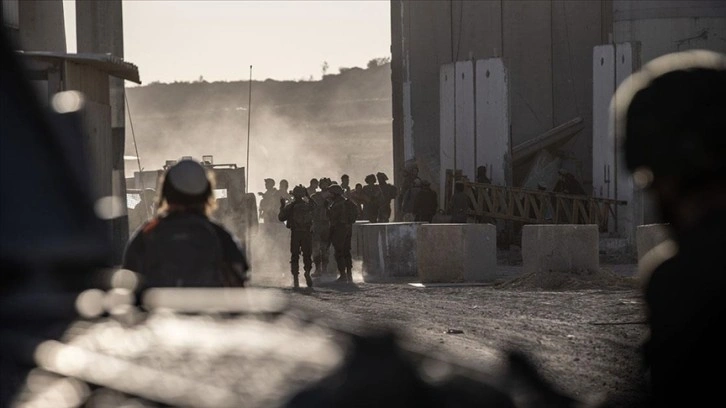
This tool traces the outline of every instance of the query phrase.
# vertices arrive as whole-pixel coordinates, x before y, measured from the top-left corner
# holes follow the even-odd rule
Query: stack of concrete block
[[[417,237],[417,262],[419,279],[424,283],[491,282],[497,280],[496,249],[496,227],[491,224],[426,224],[419,227]]]
[[[522,252],[523,270],[524,274],[535,273],[560,272],[588,272],[595,273],[599,271],[599,235],[598,226],[593,224],[582,225],[570,224],[562,224],[554,225],[549,224],[545,225],[524,225],[522,232]]]
[[[371,223],[367,220],[358,220],[353,225],[352,232],[351,247],[351,251],[353,259],[361,259],[362,257],[364,244],[363,243],[363,230],[360,226]]]
[[[405,278],[413,278],[417,276],[417,263],[416,256],[417,234],[420,227],[423,223],[417,222],[402,222],[398,223],[365,223],[360,225],[362,240],[363,281],[368,282],[374,282],[398,280]]]

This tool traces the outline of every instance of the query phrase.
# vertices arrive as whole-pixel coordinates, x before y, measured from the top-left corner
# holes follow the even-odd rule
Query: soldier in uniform
[[[378,216],[378,222],[383,222],[381,223],[389,222],[392,210],[391,207],[391,201],[395,199],[398,193],[397,189],[394,185],[387,183],[388,178],[386,174],[382,172],[378,172],[376,176],[382,196],[381,199],[381,203]]]
[[[331,242],[330,241],[330,222],[328,216],[328,204],[329,194],[327,190],[331,183],[330,179],[326,178],[321,178],[319,185],[321,191],[317,192],[310,197],[310,201],[314,204],[313,213],[313,238],[312,242],[313,262],[315,266],[315,271],[312,276],[319,277],[323,275],[327,272]]]
[[[352,282],[352,257],[351,252],[352,226],[355,222],[358,216],[356,205],[343,196],[343,188],[336,184],[330,186],[328,189],[332,197],[332,202],[329,208],[329,212],[331,237],[331,241],[335,251],[335,257],[339,275],[337,282]]]
[[[378,222],[378,216],[382,200],[382,192],[379,185],[376,185],[376,176],[372,174],[365,177],[366,184],[363,188],[363,193],[366,197],[363,207],[364,215],[365,219],[372,223]]]
[[[307,287],[311,288],[314,285],[310,274],[312,267],[312,238],[313,216],[314,204],[302,200],[307,195],[305,186],[300,185],[293,188],[293,201],[287,205],[283,198],[280,198],[280,209],[278,217],[279,221],[285,222],[287,227],[291,232],[290,248],[291,256],[291,273],[293,277],[293,288],[299,288],[299,259],[301,251],[303,258],[304,276]]]
[[[275,186],[275,181],[268,177],[265,182],[266,191],[257,193],[262,197],[259,204],[260,218],[264,223],[269,223],[278,222],[278,210],[276,206],[276,200],[279,199],[279,193]]]
[[[288,203],[292,201],[292,195],[290,194],[288,181],[286,179],[282,179],[279,183],[279,189],[278,191],[279,197],[285,199],[286,203]]]
[[[668,224],[672,238],[651,250],[639,261],[640,274],[644,281],[644,295],[650,335],[642,348],[649,379],[651,406],[708,406],[722,398],[723,374],[719,374],[726,364],[721,330],[726,324],[726,259],[724,255],[726,222],[726,56],[701,49],[661,56],[625,81],[616,93],[617,120],[623,127],[625,162],[635,184],[655,198],[663,222]]]
[[[307,188],[307,195],[310,197],[317,192],[317,191],[319,184],[319,180],[315,178],[314,178],[310,180],[310,184]]]
[[[414,198],[413,211],[415,217],[415,221],[431,222],[438,208],[438,200],[436,192],[432,190],[430,186],[432,184],[427,180],[423,180],[421,183],[421,188]]]
[[[343,174],[341,177],[341,184],[340,184],[344,191],[344,195],[348,198],[351,191],[349,176],[347,174]]]

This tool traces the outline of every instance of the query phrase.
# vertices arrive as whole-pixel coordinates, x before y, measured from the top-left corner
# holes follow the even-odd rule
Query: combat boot
[[[310,270],[306,270],[308,271],[305,271],[304,276],[306,283],[306,284],[308,288],[312,288],[313,286],[313,281],[311,277]]]
[[[298,289],[299,287],[299,278],[297,274],[293,275],[293,287],[294,289]]]
[[[351,283],[353,282],[352,273],[352,268],[348,267],[347,269],[346,267],[346,276],[347,282]]]
[[[346,283],[347,281],[347,276],[344,270],[339,271],[340,276],[336,279],[337,284],[338,283]]]

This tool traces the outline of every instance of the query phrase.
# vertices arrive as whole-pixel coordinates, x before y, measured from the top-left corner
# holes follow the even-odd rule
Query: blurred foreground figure
[[[305,186],[299,185],[292,190],[293,201],[287,205],[283,197],[280,200],[279,220],[286,223],[287,228],[291,230],[290,246],[291,258],[290,262],[293,279],[293,286],[295,289],[299,288],[299,260],[301,251],[303,256],[304,276],[307,287],[313,287],[313,282],[310,274],[312,267],[312,240],[313,212],[314,204],[305,201],[302,199],[308,195]]]
[[[644,346],[644,355],[650,378],[652,406],[709,406],[721,399],[726,360],[721,332],[726,323],[726,260],[724,256],[726,225],[726,56],[706,51],[689,51],[665,56],[652,61],[619,88],[614,102],[624,110],[617,112],[624,125],[624,146],[626,163],[637,185],[651,193],[657,202],[663,221],[670,224],[673,239],[653,249],[641,260],[640,268],[646,279],[644,288],[650,335]]]
[[[194,160],[183,160],[168,169],[164,177],[160,199],[159,215],[141,226],[131,239],[124,254],[123,266],[144,276],[146,287],[244,287],[248,267],[246,259],[237,239],[222,226],[208,218],[214,206],[213,184],[204,168]]]
[[[329,209],[329,214],[331,229],[331,241],[334,248],[336,261],[339,274],[338,282],[352,282],[352,257],[351,252],[352,226],[355,222],[358,216],[358,210],[355,204],[343,196],[343,189],[338,184],[329,186],[328,190],[332,196],[332,202]]]

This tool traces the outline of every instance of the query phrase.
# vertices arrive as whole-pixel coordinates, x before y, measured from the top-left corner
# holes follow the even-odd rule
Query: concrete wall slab
[[[502,59],[498,57],[476,61],[476,166],[486,166],[488,170],[488,175],[493,184],[500,185],[512,185],[511,141],[510,132],[509,89],[507,73]]]
[[[426,224],[419,227],[417,235],[417,256],[418,274],[422,282],[429,283],[479,282],[491,282],[497,279],[496,255],[496,227],[491,224]]]
[[[455,138],[456,168],[461,169],[463,174],[473,181],[475,178],[476,143],[474,81],[474,65],[473,61],[456,62],[455,91],[456,108],[455,115]]]
[[[455,64],[446,64],[441,66],[439,86],[440,88],[440,149],[439,153],[441,170],[439,180],[439,191],[444,193],[446,180],[446,169],[456,169],[455,137],[456,129],[455,115],[456,101],[455,77],[456,75]],[[444,194],[439,194],[439,208],[445,208],[445,198]]]

